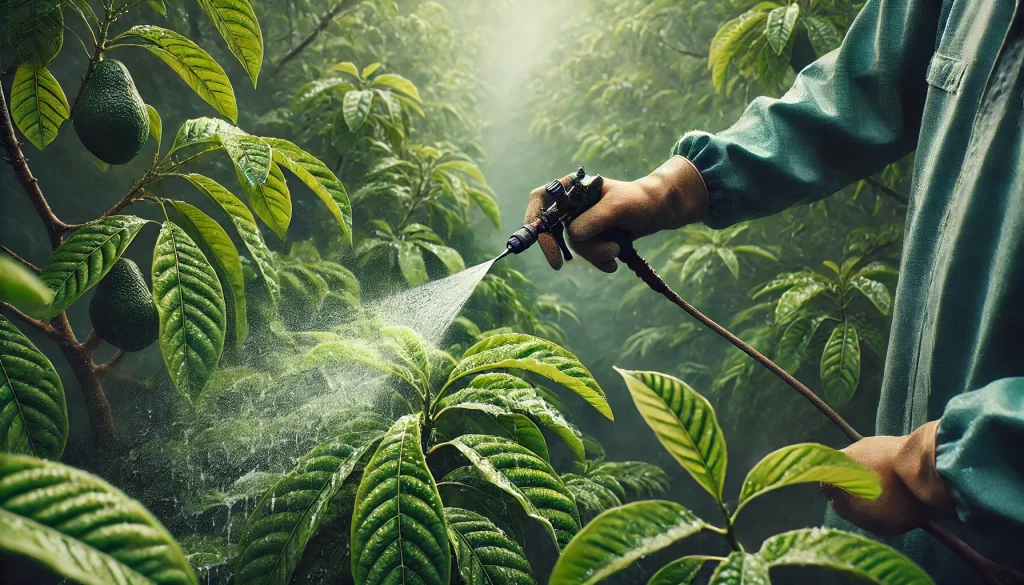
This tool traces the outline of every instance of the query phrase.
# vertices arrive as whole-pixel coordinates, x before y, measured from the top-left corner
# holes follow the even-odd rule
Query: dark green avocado
[[[99,62],[86,82],[72,114],[75,130],[83,145],[96,157],[109,164],[123,164],[132,160],[141,152],[148,138],[150,127],[149,115],[144,102],[138,92],[126,67],[117,60],[106,59]]]
[[[159,331],[159,317],[149,288],[138,266],[129,259],[121,258],[98,285],[91,301],[89,311],[92,324],[98,335],[113,346],[131,352],[143,350],[157,339]]]

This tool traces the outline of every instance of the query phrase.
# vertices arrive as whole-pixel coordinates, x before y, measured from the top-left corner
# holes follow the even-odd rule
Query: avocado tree
[[[188,119],[171,140],[165,140],[159,113],[143,102],[126,67],[108,56],[112,52],[137,47],[155,55],[225,119],[237,120],[236,97],[225,71],[207,52],[181,34],[153,25],[134,25],[117,34],[115,26],[140,0],[106,1],[98,12],[87,2],[14,0],[3,3],[5,36],[19,60],[9,100],[0,94],[0,141],[16,177],[47,231],[53,252],[42,266],[35,266],[5,246],[2,251],[33,273],[48,290],[46,302],[25,302],[25,293],[39,284],[28,277],[13,294],[7,284],[0,310],[53,340],[68,362],[85,399],[93,439],[105,444],[114,440],[114,423],[101,381],[125,355],[157,339],[171,380],[186,402],[198,397],[217,366],[226,343],[240,345],[248,334],[242,256],[249,257],[272,303],[279,298],[280,284],[256,218],[284,239],[293,213],[291,195],[283,170],[287,170],[316,195],[336,223],[343,239],[351,242],[351,209],[346,189],[326,165],[288,140],[255,136],[220,118]],[[68,416],[62,383],[47,358],[8,320],[0,317],[2,378],[0,437],[5,449],[51,459],[60,457],[67,439]],[[156,155],[132,187],[99,218],[77,226],[62,222],[45,197],[42,183],[33,175],[14,127],[38,149],[47,147],[70,117],[85,148],[106,164],[123,164],[135,158],[150,137],[156,142]],[[262,63],[263,43],[259,25],[248,0],[221,0],[199,3],[255,85]],[[94,45],[78,92],[70,102],[46,66],[62,48],[64,15],[84,21]],[[135,265],[120,259],[139,232],[153,221],[122,212],[141,202],[157,203],[163,220],[153,253],[152,292]],[[216,180],[190,171],[193,164],[216,153],[227,154],[247,204]],[[189,186],[222,213],[220,222],[188,202],[156,196],[152,187],[168,179]],[[98,325],[83,338],[77,336],[64,311],[101,282],[90,311]],[[106,363],[95,363],[93,355],[105,339],[119,349]],[[128,326],[119,331],[115,319]]]

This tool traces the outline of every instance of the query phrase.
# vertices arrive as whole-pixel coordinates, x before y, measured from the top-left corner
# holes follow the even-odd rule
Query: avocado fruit
[[[89,77],[72,113],[75,130],[82,144],[95,156],[108,164],[117,165],[131,161],[141,152],[148,138],[150,127],[148,111],[132,80],[128,70],[121,62],[105,58],[97,64]]]
[[[149,288],[138,266],[130,259],[120,258],[97,286],[89,308],[90,317],[93,327],[98,335],[113,346],[129,352],[139,351],[149,346],[157,339],[159,331],[159,317]]]

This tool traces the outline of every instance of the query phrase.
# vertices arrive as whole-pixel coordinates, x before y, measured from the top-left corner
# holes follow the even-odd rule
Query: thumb
[[[615,225],[620,213],[618,206],[614,204],[612,199],[606,197],[607,183],[602,190],[600,201],[591,208],[572,221],[568,228],[568,233],[571,240],[578,241],[590,240]]]

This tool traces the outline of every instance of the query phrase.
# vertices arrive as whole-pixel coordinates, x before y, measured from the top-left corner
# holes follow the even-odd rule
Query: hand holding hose
[[[602,271],[610,273],[617,270],[616,258],[620,251],[619,243],[598,237],[611,228],[623,229],[634,240],[663,230],[674,229],[702,220],[707,211],[708,201],[706,188],[698,172],[686,158],[675,156],[646,177],[629,182],[604,179],[599,201],[572,221],[567,230],[569,243],[574,250]],[[546,233],[540,235],[538,240],[549,264],[556,271],[563,265],[562,255],[554,236]],[[543,187],[532,191],[526,214],[527,224],[535,219],[552,203]],[[573,175],[561,179],[564,187],[569,188]]]

